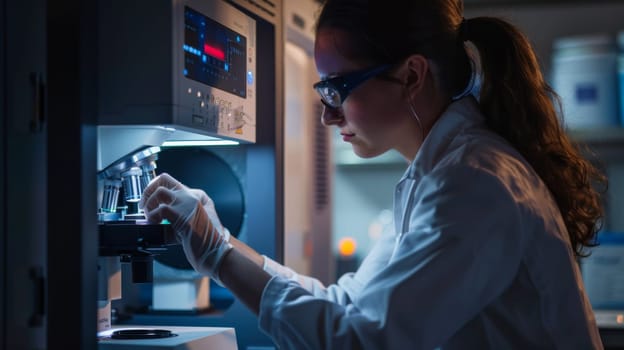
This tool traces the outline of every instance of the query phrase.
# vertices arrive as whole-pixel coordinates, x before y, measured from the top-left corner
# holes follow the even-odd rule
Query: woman
[[[464,20],[462,4],[455,0],[327,0],[318,18],[314,57],[321,81],[314,86],[325,106],[321,122],[337,128],[359,157],[369,158],[395,148],[410,164],[395,190],[395,233],[380,239],[356,272],[343,275],[335,285],[324,286],[313,278],[302,276],[258,253],[231,236],[220,223],[211,200],[201,191],[191,190],[164,173],[152,182],[143,195],[142,205],[149,220],[169,219],[178,233],[187,257],[195,269],[220,281],[259,316],[259,325],[281,349],[588,349],[603,348],[576,261],[591,243],[603,215],[599,195],[591,185],[607,181],[573,146],[558,120],[554,93],[545,82],[529,42],[513,25],[499,19],[482,17]],[[465,42],[477,48],[481,74],[477,76]],[[480,81],[478,101],[471,94],[475,81]]]

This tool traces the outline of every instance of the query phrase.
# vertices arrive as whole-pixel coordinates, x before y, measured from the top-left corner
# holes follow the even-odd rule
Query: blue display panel
[[[246,98],[247,39],[242,35],[190,8],[185,6],[184,65],[184,75],[191,79],[225,91],[241,97]]]

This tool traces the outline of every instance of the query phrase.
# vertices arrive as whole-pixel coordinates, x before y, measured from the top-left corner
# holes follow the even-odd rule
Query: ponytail
[[[593,240],[602,223],[603,211],[599,194],[607,189],[607,179],[595,166],[582,156],[580,151],[572,142],[566,133],[556,111],[561,110],[559,97],[544,79],[534,52],[527,38],[511,24],[501,19],[489,17],[478,17],[462,21],[458,35],[462,41],[471,41],[478,50],[482,75],[479,98],[480,106],[490,128],[508,140],[526,159],[533,167],[552,193],[564,219],[572,246],[577,256],[587,256],[583,252],[584,246],[594,246]]]

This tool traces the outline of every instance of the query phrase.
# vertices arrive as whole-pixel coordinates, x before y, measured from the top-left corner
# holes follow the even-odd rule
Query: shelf
[[[568,130],[569,135],[575,140],[589,144],[608,144],[624,146],[624,128],[618,127],[601,127],[603,128],[580,129],[572,130]]]
[[[602,328],[615,329],[624,329],[624,310],[614,310],[596,309],[594,311],[596,319],[597,325]]]
[[[465,8],[478,7],[491,7],[513,5],[525,6],[532,5],[560,5],[565,6],[578,4],[577,5],[589,4],[593,5],[597,4],[618,3],[622,2],[619,0],[592,0],[594,1],[586,0],[464,0]]]
[[[624,128],[618,127],[612,127],[608,128],[598,128],[578,130],[569,130],[568,132],[571,137],[580,144],[587,146],[594,155],[591,157],[596,157],[602,162],[610,163],[613,162],[620,162],[624,161]]]

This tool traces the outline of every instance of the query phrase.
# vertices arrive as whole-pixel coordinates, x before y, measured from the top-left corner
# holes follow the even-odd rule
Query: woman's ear
[[[418,54],[413,54],[407,58],[406,62],[407,68],[407,82],[406,87],[409,92],[412,96],[421,92],[425,86],[425,83],[429,69],[429,63],[427,59],[422,55]]]

